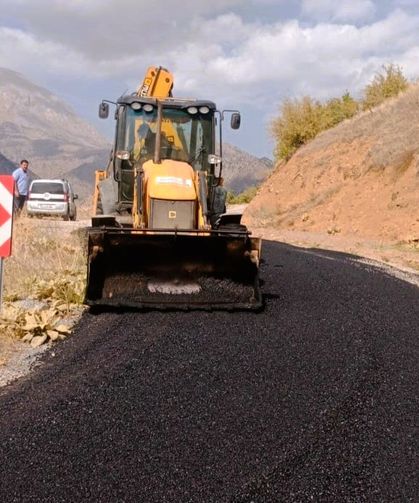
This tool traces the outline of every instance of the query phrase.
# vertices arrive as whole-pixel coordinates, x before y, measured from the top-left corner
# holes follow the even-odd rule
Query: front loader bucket
[[[88,277],[85,303],[91,306],[101,306],[149,309],[258,309],[262,305],[258,274],[259,270],[260,238],[250,238],[247,232],[232,233],[218,232],[188,234],[175,232],[157,233],[127,229],[100,229],[90,230],[88,246]]]

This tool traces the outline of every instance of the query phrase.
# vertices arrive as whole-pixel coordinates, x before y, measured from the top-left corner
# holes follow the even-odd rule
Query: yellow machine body
[[[146,74],[142,83],[137,90],[137,95],[143,97],[149,96],[160,97],[166,97],[171,95],[173,84],[173,76],[169,71],[161,67],[156,67],[150,66],[147,70]]]
[[[195,208],[192,217],[194,223],[192,228],[199,229],[205,229],[204,218],[202,212],[202,207],[199,203],[198,173],[194,171],[190,165],[184,162],[165,159],[161,163],[157,164],[150,160],[144,163],[143,168],[144,173],[143,220],[141,226],[151,228],[150,222],[153,211],[153,204],[157,201],[167,201],[169,202],[164,220],[170,223],[170,227],[177,229],[184,228],[175,207],[176,203],[182,201],[188,202]]]
[[[261,239],[252,237],[240,222],[223,224],[225,191],[222,187],[222,179],[210,162],[210,156],[215,157],[215,103],[203,100],[178,100],[170,98],[173,82],[171,73],[160,67],[150,67],[135,94],[119,98],[115,115],[117,122],[116,143],[108,170],[96,172],[94,203],[94,214],[88,236],[88,272],[85,302],[91,306],[170,309],[259,309],[262,303],[259,281],[259,265],[261,250]]]

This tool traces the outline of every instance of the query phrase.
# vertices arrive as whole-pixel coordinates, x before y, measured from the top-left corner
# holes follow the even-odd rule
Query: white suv
[[[62,217],[65,220],[76,220],[77,211],[75,201],[78,197],[73,191],[69,182],[63,179],[38,179],[31,182],[27,202],[27,215],[32,216],[53,215]]]

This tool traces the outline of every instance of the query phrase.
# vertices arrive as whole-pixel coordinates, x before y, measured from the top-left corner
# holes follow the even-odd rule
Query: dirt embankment
[[[415,85],[402,95],[371,111],[364,112],[332,129],[321,134],[309,144],[302,148],[286,163],[279,164],[274,172],[260,190],[245,212],[244,222],[266,236],[275,233],[292,241],[323,245],[330,243],[330,247],[346,251],[367,248],[388,248],[390,256],[394,251],[412,254],[412,267],[419,267],[418,252],[419,238],[419,86]],[[356,242],[365,244],[357,247]]]

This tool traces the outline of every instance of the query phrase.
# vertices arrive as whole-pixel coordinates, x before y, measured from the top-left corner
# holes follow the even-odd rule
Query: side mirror
[[[102,102],[99,106],[99,117],[102,119],[106,119],[109,115],[109,107],[108,103]]]
[[[236,130],[239,129],[241,121],[241,118],[240,113],[236,112],[231,115],[231,128]]]
[[[73,200],[74,200],[78,199],[78,195],[76,194],[73,195]]]

